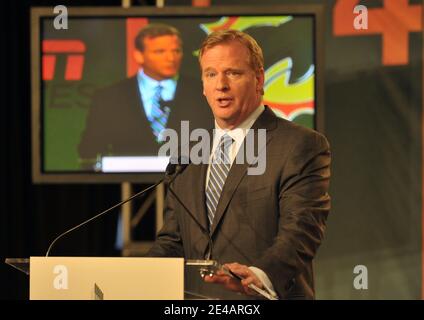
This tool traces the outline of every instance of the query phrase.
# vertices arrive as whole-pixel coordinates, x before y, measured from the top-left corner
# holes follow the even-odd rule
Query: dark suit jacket
[[[81,158],[95,160],[97,154],[122,156],[139,155],[157,155],[160,146],[155,140],[150,124],[145,114],[136,76],[134,76],[102,90],[95,94],[87,119],[85,128],[79,146],[79,153]],[[180,120],[190,120],[190,130],[196,128],[210,128],[213,124],[213,117],[205,99],[201,94],[202,90],[198,81],[190,81],[186,78],[181,76],[178,81],[174,100],[168,104],[171,110],[166,127],[174,129],[180,134]]]
[[[316,132],[276,117],[267,107],[254,124],[252,129],[262,128],[266,129],[266,169],[263,175],[247,175],[248,164],[233,164],[226,181],[216,212],[211,235],[213,243],[212,258],[222,263],[236,262],[262,269],[269,277],[280,298],[314,298],[314,285],[312,261],[322,240],[330,207],[330,198],[328,193],[330,173],[330,157],[329,144],[324,136]],[[169,191],[166,198],[165,223],[148,255],[153,256],[181,256],[187,259],[203,259],[208,249],[208,238]],[[195,215],[197,220],[207,229],[207,215],[205,207],[205,183],[207,164],[196,165],[190,164],[174,181],[172,187],[186,207]],[[224,290],[221,286],[198,281],[194,284],[189,283],[190,291],[200,292],[205,295],[231,299],[241,297]],[[199,276],[193,276],[188,282],[196,282]]]

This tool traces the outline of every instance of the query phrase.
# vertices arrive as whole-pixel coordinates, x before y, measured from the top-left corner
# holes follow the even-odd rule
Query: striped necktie
[[[210,167],[209,178],[208,183],[206,189],[206,203],[210,230],[212,225],[216,210],[221,194],[223,188],[228,174],[230,170],[231,164],[229,153],[230,148],[233,142],[233,140],[229,135],[225,134],[221,139],[214,153]]]
[[[158,85],[155,89],[155,93],[152,99],[151,123],[151,127],[158,143],[162,142],[163,140],[160,134],[162,130],[166,128],[166,124],[170,113],[170,108],[166,106],[161,108],[161,100],[162,86]]]

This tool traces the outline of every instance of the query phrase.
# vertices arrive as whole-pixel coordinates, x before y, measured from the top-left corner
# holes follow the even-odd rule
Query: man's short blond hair
[[[243,32],[236,30],[223,30],[219,31],[216,31],[208,35],[201,45],[199,56],[199,62],[206,50],[210,49],[215,46],[228,43],[235,41],[239,42],[247,48],[249,53],[249,63],[252,69],[257,73],[264,68],[264,60],[262,50],[254,38],[247,34]]]
[[[154,38],[162,36],[176,36],[179,40],[181,46],[182,44],[181,35],[179,31],[175,27],[168,25],[160,23],[151,23],[140,29],[134,41],[135,47],[138,50],[143,52],[145,48],[144,38]]]

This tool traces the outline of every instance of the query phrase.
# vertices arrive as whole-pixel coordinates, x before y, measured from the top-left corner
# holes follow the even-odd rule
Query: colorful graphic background
[[[65,34],[59,30],[55,30],[51,19],[44,19],[42,36],[43,46],[43,92],[42,96],[43,124],[42,140],[44,161],[43,166],[45,172],[78,172],[81,166],[77,148],[89,108],[92,95],[97,90],[135,74],[137,67],[132,57],[134,46],[134,38],[140,28],[150,22],[160,22],[169,24],[179,29],[182,35],[184,54],[181,72],[195,81],[201,81],[197,54],[201,43],[205,36],[214,30],[227,29],[235,29],[247,32],[255,38],[263,49],[265,61],[265,73],[266,77],[264,103],[274,109],[277,115],[308,127],[314,128],[315,92],[313,30],[312,16],[251,16],[249,17],[222,17],[155,19],[137,18],[100,18],[86,19],[70,18],[69,23],[72,27]],[[55,41],[62,44],[64,50],[54,53],[45,49]],[[77,65],[72,60],[77,53],[82,61],[82,71],[75,70]],[[51,55],[55,56],[54,71],[47,62]],[[192,100],[191,106],[194,113],[196,108],[196,102]],[[68,69],[73,71],[74,77],[70,79]],[[84,52],[77,51],[80,47],[84,48]]]

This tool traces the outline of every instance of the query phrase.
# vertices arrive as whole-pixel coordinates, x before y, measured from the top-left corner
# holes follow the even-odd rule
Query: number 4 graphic
[[[333,9],[333,32],[335,36],[347,36],[382,35],[382,61],[383,65],[401,65],[408,64],[409,58],[409,33],[421,31],[421,19],[422,5],[410,5],[407,0],[383,0],[384,8],[372,8],[368,9],[368,29],[362,29],[356,30],[352,22],[356,16],[354,12],[355,7],[360,4],[360,0],[338,0]]]

